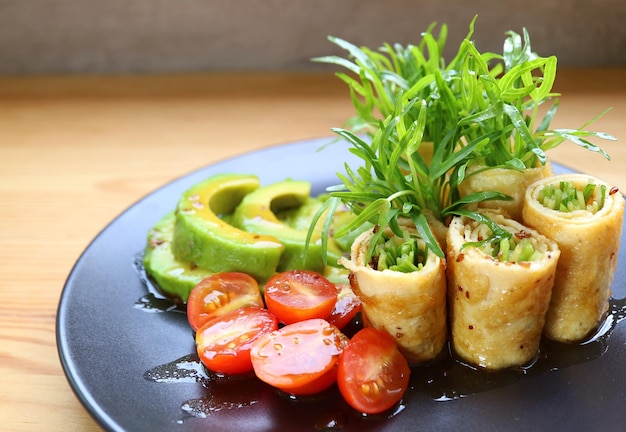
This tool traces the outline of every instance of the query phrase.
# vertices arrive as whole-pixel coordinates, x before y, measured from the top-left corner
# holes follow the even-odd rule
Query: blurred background
[[[626,2],[622,0],[546,0],[538,1],[490,0],[459,1],[443,0],[325,0],[306,1],[282,0],[26,0],[0,0],[0,75],[51,74],[121,74],[223,71],[308,71],[329,67],[309,62],[312,57],[341,52],[325,38],[331,34],[361,45],[377,47],[386,42],[414,43],[432,21],[449,25],[448,48],[453,49],[466,34],[472,17],[478,15],[474,40],[480,50],[501,52],[505,32],[511,30],[521,33],[525,26],[529,32],[534,51],[542,55],[557,55],[560,67],[626,67]]]

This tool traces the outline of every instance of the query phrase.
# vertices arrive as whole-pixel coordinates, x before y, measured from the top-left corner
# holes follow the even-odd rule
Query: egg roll
[[[556,268],[560,253],[556,243],[537,232],[507,217],[501,212],[478,210],[511,235],[510,244],[506,260],[504,245],[493,250],[480,246],[481,242],[489,238],[492,232],[487,225],[467,217],[455,216],[449,226],[447,242],[448,303],[453,353],[464,362],[476,367],[493,370],[523,366],[532,361],[538,352],[555,277]]]
[[[349,279],[353,290],[362,302],[362,317],[364,326],[384,330],[394,337],[400,350],[409,362],[417,364],[426,362],[435,358],[442,351],[447,339],[445,260],[435,255],[432,251],[423,249],[425,257],[423,265],[419,270],[408,272],[386,268],[379,270],[375,260],[367,262],[368,247],[375,232],[375,228],[363,233],[356,238],[352,246],[350,259],[342,258],[338,261],[350,271]],[[416,236],[415,228],[405,227],[411,235]],[[424,247],[423,242],[418,240],[420,247]]]
[[[607,315],[620,244],[624,209],[624,198],[618,191],[595,177],[583,174],[563,174],[535,182],[527,189],[523,215],[524,223],[557,242],[561,251],[551,303],[547,314],[544,332],[547,337],[560,342],[573,343],[582,341],[591,335],[599,326]],[[561,189],[567,184],[574,185],[577,191],[582,191],[588,184],[597,185],[594,195],[587,199],[583,197],[584,207],[569,209],[546,202],[546,187]]]
[[[476,192],[491,191],[500,192],[512,198],[512,200],[486,200],[474,204],[470,209],[482,208],[497,209],[505,211],[509,217],[517,221],[522,222],[522,211],[525,192],[528,186],[538,180],[550,176],[553,172],[551,164],[547,163],[535,168],[528,168],[522,171],[510,168],[488,167],[481,165],[472,165],[468,167],[464,180],[459,184],[459,192],[462,197]]]

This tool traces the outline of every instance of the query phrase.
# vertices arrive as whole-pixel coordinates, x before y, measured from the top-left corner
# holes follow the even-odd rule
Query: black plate
[[[181,359],[194,352],[193,336],[184,315],[176,312],[149,313],[135,304],[147,293],[135,266],[135,260],[144,247],[147,231],[164,214],[174,208],[180,194],[191,185],[214,174],[225,172],[258,174],[263,184],[290,178],[311,180],[314,194],[322,192],[326,186],[338,183],[335,173],[343,170],[343,162],[353,160],[345,144],[336,143],[319,150],[329,139],[318,139],[270,148],[220,162],[178,179],[141,200],[118,217],[97,236],[81,256],[68,278],[58,307],[57,328],[58,349],[63,368],[74,391],[87,410],[106,430],[205,431],[321,430],[323,425],[342,431],[455,430],[588,430],[600,428],[617,430],[624,426],[623,410],[626,405],[626,329],[618,323],[624,316],[623,300],[613,300],[614,311],[609,320],[607,334],[584,346],[570,347],[555,345],[543,347],[550,358],[541,360],[526,373],[498,374],[479,373],[452,363],[447,375],[441,368],[414,371],[410,389],[395,413],[367,419],[350,410],[333,388],[320,398],[294,401],[251,379],[214,385],[191,371],[188,379],[149,379],[148,372],[159,366],[177,362],[179,371],[184,364]],[[626,297],[626,256],[621,252],[613,291],[615,299]],[[195,403],[206,418],[199,418],[184,410]]]

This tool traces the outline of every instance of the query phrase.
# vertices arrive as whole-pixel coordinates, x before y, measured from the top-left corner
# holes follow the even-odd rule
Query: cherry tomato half
[[[280,322],[287,324],[314,318],[326,319],[332,311],[337,300],[338,292],[337,287],[322,275],[313,271],[301,270],[292,270],[276,274],[269,279],[265,287],[265,303],[270,312],[274,313]]]
[[[289,394],[302,395],[308,395],[318,393],[326,389],[336,382],[339,358],[349,339],[338,330],[323,319],[311,319],[284,326],[278,330],[261,336],[253,345],[250,353],[254,371],[259,379]]]
[[[386,332],[372,328],[364,328],[354,335],[345,349],[338,367],[337,383],[341,394],[351,407],[366,414],[377,414],[389,409],[401,399],[408,386],[410,374],[410,369],[407,361],[398,349],[395,340]]]
[[[198,354],[203,364],[210,370],[214,372],[228,374],[238,374],[252,371],[253,367],[250,358],[250,350],[253,343],[262,335],[276,330],[278,326],[276,318],[266,309],[255,307],[244,307],[224,314],[210,321],[196,331],[196,345]]]
[[[200,281],[190,293],[187,304],[187,315],[189,323],[194,330],[198,329],[210,320],[223,314],[247,306],[264,307],[258,284],[254,278],[247,274],[238,272],[226,272],[214,274]]]
[[[333,310],[327,319],[332,324],[338,328],[343,329],[356,315],[361,309],[361,301],[357,295],[353,291],[349,284],[341,284],[337,286],[339,290],[338,297]]]

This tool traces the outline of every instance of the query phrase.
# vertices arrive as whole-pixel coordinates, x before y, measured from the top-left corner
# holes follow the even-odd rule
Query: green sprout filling
[[[400,272],[408,273],[421,270],[425,265],[427,257],[427,252],[426,248],[420,246],[418,239],[405,232],[403,237],[391,236],[383,236],[379,238],[375,248],[372,261],[373,263],[372,267],[380,271],[387,269]]]
[[[586,210],[594,214],[602,208],[606,197],[606,186],[590,183],[583,187],[578,187],[571,181],[561,181],[558,185],[550,184],[543,187],[538,194],[537,199],[544,207],[561,212],[572,212],[578,210]]]
[[[510,238],[506,238],[502,239],[498,242],[485,243],[481,249],[486,254],[501,262],[510,262],[514,263],[536,261],[542,258],[543,254],[535,249],[531,241],[527,238],[517,239],[515,235]]]
[[[466,216],[486,226],[490,234],[488,237],[475,242],[468,242],[462,245],[461,250],[470,247],[475,247],[479,249],[487,255],[501,262],[510,262],[514,263],[536,261],[542,258],[544,254],[535,248],[528,235],[525,231],[521,231],[513,233],[505,229],[484,215],[470,212],[464,212]]]

